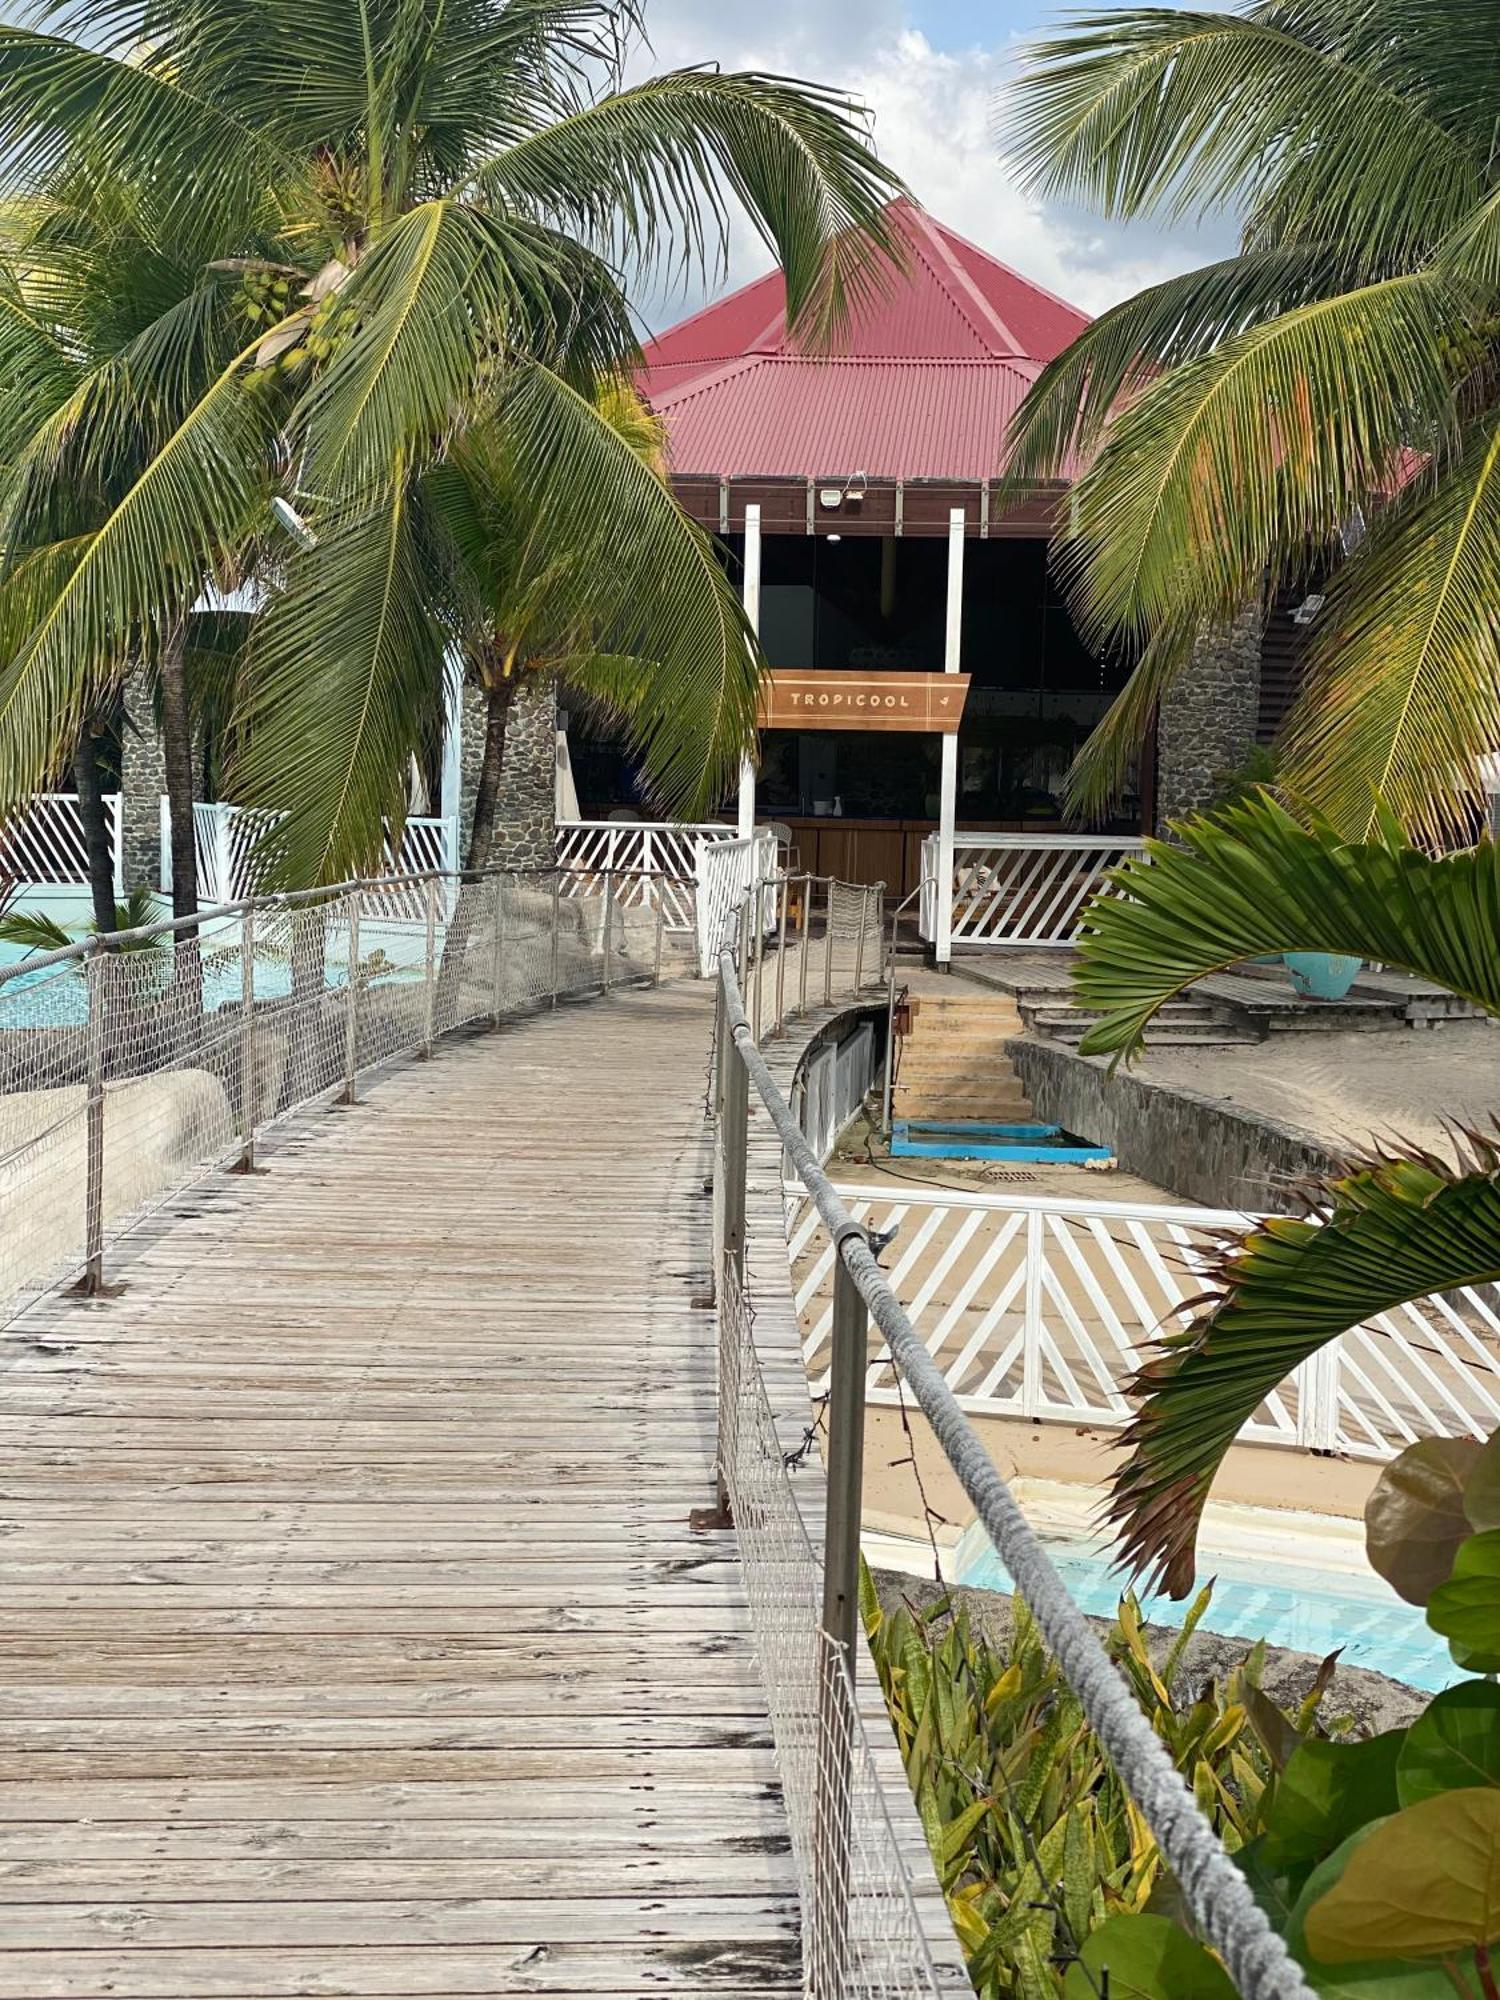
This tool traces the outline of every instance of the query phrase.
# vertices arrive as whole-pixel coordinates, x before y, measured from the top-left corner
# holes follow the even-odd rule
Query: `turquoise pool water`
[[[1199,1581],[1217,1575],[1212,1604],[1202,1628],[1233,1638],[1258,1639],[1321,1657],[1340,1648],[1343,1663],[1371,1669],[1419,1689],[1436,1692],[1462,1678],[1443,1640],[1428,1628],[1420,1608],[1406,1605],[1376,1577],[1287,1565],[1276,1580],[1267,1579],[1263,1562],[1225,1557],[1204,1566]],[[1042,1537],[1074,1599],[1091,1615],[1114,1616],[1122,1585],[1108,1555],[1085,1541]],[[1007,1591],[1013,1586],[998,1556],[976,1528],[959,1545],[956,1582]],[[1181,1626],[1188,1604],[1147,1593],[1140,1601],[1150,1621],[1172,1627]]]

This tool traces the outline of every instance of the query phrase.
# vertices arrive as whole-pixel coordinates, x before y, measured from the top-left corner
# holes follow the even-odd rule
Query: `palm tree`
[[[245,668],[250,696],[240,781],[247,799],[286,811],[272,857],[285,880],[326,881],[379,857],[387,819],[400,822],[415,726],[453,636],[450,602],[421,588],[444,565],[443,530],[423,484],[475,421],[499,422],[539,535],[569,549],[593,580],[591,615],[624,655],[649,657],[681,698],[656,705],[661,769],[690,802],[731,766],[753,723],[756,649],[710,548],[599,410],[594,391],[638,358],[620,267],[702,266],[724,245],[731,204],[746,209],[783,261],[792,316],[812,333],[833,328],[891,243],[881,210],[899,185],[868,151],[855,107],[835,95],[777,77],[689,69],[626,86],[621,65],[640,24],[637,0],[209,0],[81,0],[60,15],[63,32],[0,27],[0,144],[41,198],[86,181],[123,184],[152,216],[156,242],[186,248],[160,279],[156,317],[121,324],[105,352],[56,339],[18,271],[0,331],[0,536],[14,570],[0,589],[0,814],[22,797],[122,672],[121,634],[166,663],[205,584],[257,574],[273,588]],[[268,505],[285,498],[306,548],[267,539]],[[105,503],[80,522],[60,507],[62,484]],[[653,603],[642,607],[633,554],[652,548]],[[271,758],[272,717],[284,733],[304,754]],[[89,295],[113,325],[108,279]],[[640,643],[672,625],[673,646]]]
[[[1354,838],[1373,831],[1380,797],[1413,833],[1446,838],[1478,799],[1477,759],[1500,743],[1500,668],[1492,594],[1500,558],[1500,60],[1492,0],[1257,0],[1226,13],[1139,9],[1087,16],[1035,48],[1013,105],[1013,150],[1039,193],[1079,198],[1112,216],[1207,214],[1227,206],[1243,214],[1240,254],[1153,287],[1107,312],[1040,377],[1017,418],[1010,478],[1021,484],[1060,476],[1081,460],[1058,556],[1081,623],[1097,642],[1138,652],[1135,674],[1075,773],[1075,801],[1090,810],[1106,798],[1199,635],[1271,589],[1333,570],[1303,697],[1287,728],[1285,776],[1290,788]]]
[[[1132,1453],[1115,1479],[1111,1507],[1128,1561],[1163,1578],[1175,1596],[1192,1588],[1197,1527],[1215,1471],[1243,1425],[1295,1367],[1343,1331],[1409,1301],[1500,1281],[1500,1146],[1489,1135],[1458,1134],[1451,1159],[1397,1147],[1350,1163],[1347,1170],[1309,1192],[1306,1216],[1270,1218],[1223,1250],[1214,1295],[1188,1325],[1170,1335],[1135,1384],[1143,1399],[1127,1434]],[[1199,977],[1259,954],[1315,948],[1358,956],[1418,974],[1500,1017],[1500,847],[1491,841],[1435,859],[1409,842],[1393,816],[1380,810],[1370,839],[1347,842],[1325,823],[1303,824],[1264,792],[1235,807],[1173,828],[1177,844],[1155,842],[1113,875],[1115,891],[1091,904],[1073,981],[1081,1002],[1105,1011],[1081,1049],[1125,1060],[1139,1049],[1148,1022],[1163,1005]]]

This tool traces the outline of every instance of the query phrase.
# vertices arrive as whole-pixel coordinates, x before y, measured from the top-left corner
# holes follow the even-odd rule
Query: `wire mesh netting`
[[[753,1311],[744,1298],[733,1257],[723,1261],[720,1300],[721,1472],[729,1491],[762,1679],[770,1711],[803,1910],[804,1982],[809,1993],[900,2000],[942,1992],[856,1698],[848,1662],[821,1629],[822,1560],[804,1522],[768,1399],[753,1336]]]
[[[460,878],[431,875],[347,887],[314,897],[266,898],[201,917],[195,934],[178,934],[165,922],[116,950],[90,944],[5,971],[0,990],[0,1324],[54,1283],[99,1261],[104,1246],[207,1172],[250,1154],[255,1136],[292,1112],[354,1086],[360,1076],[455,1029],[654,975],[661,962],[657,910],[626,905],[608,877],[589,895],[562,895],[558,871]]]

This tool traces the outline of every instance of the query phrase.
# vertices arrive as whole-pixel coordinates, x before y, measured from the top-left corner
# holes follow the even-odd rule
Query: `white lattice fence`
[[[719,823],[655,823],[588,820],[559,822],[556,832],[558,865],[564,870],[563,894],[594,894],[607,872],[619,871],[615,890],[622,907],[662,907],[664,927],[669,933],[691,935],[695,929],[695,882],[698,852],[702,846],[735,840],[735,828]]]
[[[986,834],[958,837],[954,843],[951,940],[954,946],[996,945],[1056,947],[1071,945],[1090,901],[1107,887],[1106,875],[1129,856],[1144,851],[1141,838],[1049,833],[1045,834]],[[937,890],[922,897],[919,918],[921,936],[931,942],[937,935]],[[929,835],[922,848],[923,877],[939,877],[938,837]]]
[[[24,887],[80,887],[89,884],[87,851],[79,802],[75,793],[40,793],[0,829],[0,875]],[[117,793],[105,796],[106,827],[110,843],[113,885],[116,895],[122,894],[121,800]]]
[[[736,839],[699,845],[696,860],[696,925],[702,977],[713,975],[728,913],[741,905],[748,891],[758,885],[770,883],[778,868],[779,847],[776,834],[767,828],[746,839]],[[763,903],[755,929],[761,934],[776,925],[775,898],[768,893]]]
[[[257,838],[275,819],[268,811],[221,802],[197,802],[194,807],[194,840],[200,905],[220,904],[244,899],[260,892],[254,851]],[[411,815],[405,821],[399,843],[385,840],[383,870],[392,875],[412,876],[454,869],[455,828],[450,819]],[[161,873],[164,890],[172,888],[169,800],[161,798]]]
[[[876,1230],[900,1229],[885,1259],[892,1283],[955,1394],[972,1413],[1118,1427],[1130,1414],[1123,1390],[1147,1352],[1203,1288],[1206,1255],[1217,1232],[1245,1229],[1251,1218],[1231,1212],[903,1189],[897,1194],[846,1185],[838,1190],[857,1219]],[[1385,1314],[1314,1357],[1268,1400],[1242,1434],[1248,1440],[1386,1459],[1422,1435],[1485,1436],[1500,1423],[1500,1317],[1484,1294],[1468,1290]],[[797,1200],[789,1210],[789,1247],[807,1364],[816,1388],[825,1384],[831,1321],[832,1251],[809,1204]],[[873,1352],[867,1392],[875,1403],[899,1400],[888,1357]]]

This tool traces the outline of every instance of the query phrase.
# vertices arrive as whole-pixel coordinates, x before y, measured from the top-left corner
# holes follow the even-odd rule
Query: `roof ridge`
[[[993,351],[993,358],[1001,358],[1002,354],[1019,355],[1022,351],[1021,343],[984,297],[978,287],[961,266],[943,237],[941,226],[914,202],[909,206],[913,220],[941,262],[942,270],[932,269],[932,275],[983,344],[987,344],[986,335],[1003,343],[1003,348]],[[965,300],[976,310],[980,323],[976,324],[974,314],[966,309]]]

